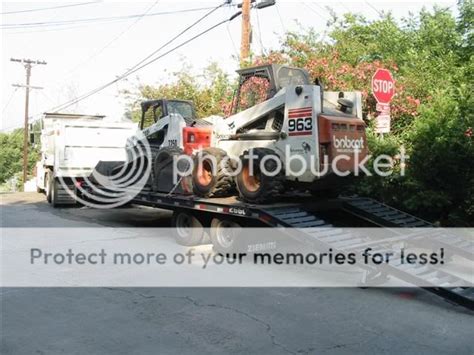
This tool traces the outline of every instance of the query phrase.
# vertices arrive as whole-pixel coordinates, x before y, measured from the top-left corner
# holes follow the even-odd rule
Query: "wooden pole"
[[[249,60],[250,52],[250,45],[251,27],[250,18],[251,4],[251,0],[243,0],[242,5],[242,26],[241,41],[241,45],[240,60],[242,64]]]
[[[48,63],[41,61],[26,59],[19,59],[11,58],[11,62],[17,62],[23,64],[26,70],[26,85],[15,85],[21,87],[25,87],[26,92],[25,97],[24,127],[23,152],[23,190],[27,180],[28,166],[28,158],[29,128],[29,95],[31,87],[30,86],[30,81],[32,64],[38,65],[39,64],[44,65]]]

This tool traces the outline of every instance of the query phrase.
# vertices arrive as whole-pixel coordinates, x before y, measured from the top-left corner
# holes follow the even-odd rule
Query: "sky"
[[[213,8],[221,4],[224,0],[155,0],[147,2],[129,2],[79,0],[58,2],[28,1],[1,2],[1,47],[2,69],[1,130],[6,131],[23,126],[26,89],[13,87],[12,84],[25,84],[25,69],[21,63],[11,62],[11,58],[24,58],[46,61],[47,65],[33,66],[30,85],[42,87],[31,91],[29,115],[31,120],[39,118],[42,113],[113,80],[147,56]],[[172,81],[172,74],[182,69],[184,65],[191,65],[193,73],[198,75],[212,62],[217,62],[229,75],[233,75],[238,65],[237,57],[240,46],[241,17],[219,27],[100,92],[68,108],[68,112],[106,115],[108,120],[120,120],[124,114],[126,102],[120,92],[125,89],[135,91],[139,84],[157,85]],[[330,16],[327,6],[339,15],[349,12],[359,13],[372,20],[377,19],[382,11],[391,11],[395,18],[400,19],[425,7],[429,9],[436,5],[456,11],[455,0],[420,1],[400,0],[360,0],[306,1],[276,0],[276,6],[250,12],[253,31],[252,51],[256,54],[278,47],[285,32],[312,26],[321,35]],[[226,5],[214,12],[195,27],[161,51],[158,55],[213,25],[229,17],[238,10],[236,6],[240,1],[233,0],[233,5]]]

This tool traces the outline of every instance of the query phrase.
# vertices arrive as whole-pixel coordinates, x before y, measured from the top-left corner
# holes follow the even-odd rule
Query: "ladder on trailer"
[[[340,228],[336,228],[331,224],[326,222],[313,213],[307,211],[303,208],[294,207],[282,208],[269,208],[264,210],[279,227],[297,228],[300,233],[299,239],[312,247],[331,248],[335,251],[345,252],[352,251],[360,253],[365,249],[359,246],[371,240],[355,235]],[[405,264],[385,264],[379,268],[384,272],[408,283],[431,285],[423,288],[474,311],[474,287],[452,287],[462,283],[462,279],[447,272],[439,270],[429,265]],[[421,227],[421,220],[373,200],[365,199],[359,199],[348,202],[349,207],[360,209],[364,207],[365,220],[371,221],[371,213],[378,213],[373,217],[389,216],[391,222],[405,220],[403,223],[412,222]],[[472,259],[472,242],[459,238],[450,240],[448,234],[435,235],[436,242],[454,249],[458,255]],[[387,243],[378,243],[373,248],[374,253],[387,251],[392,249],[391,244]],[[379,222],[379,226],[386,227],[394,226],[388,222],[383,224]],[[433,226],[424,220],[423,227]],[[400,256],[395,254],[394,258]],[[416,236],[414,239],[416,244]]]
[[[401,228],[433,228],[434,225],[421,219],[370,198],[355,198],[351,199],[345,199],[343,203],[343,209],[347,212],[371,222],[381,227],[388,228],[392,227]],[[454,253],[467,259],[472,260],[474,256],[474,245],[473,241],[464,238],[458,235],[454,236],[442,228],[439,228],[439,232],[435,235],[429,236],[438,246],[447,248]],[[418,239],[415,237],[409,240],[415,246]]]

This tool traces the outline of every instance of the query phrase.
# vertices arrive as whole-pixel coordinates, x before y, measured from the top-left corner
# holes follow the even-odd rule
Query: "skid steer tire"
[[[174,188],[173,179],[173,174],[178,172],[173,172],[173,162],[175,158],[180,156],[183,154],[183,150],[177,147],[165,147],[156,151],[154,157],[152,175],[152,188],[154,192],[169,192]],[[180,176],[178,175],[175,177],[179,180]],[[177,167],[181,168],[180,166]]]
[[[206,148],[196,154],[194,161],[194,166],[192,176],[193,191],[195,195],[202,197],[221,197],[230,195],[234,187],[234,178],[228,174],[232,171],[231,161],[227,157],[227,153],[221,149],[215,148]],[[225,164],[221,163],[225,158],[226,160]],[[213,167],[214,163],[217,165]]]
[[[265,167],[268,172],[273,172],[278,168],[276,159],[280,160],[279,156],[272,150],[267,148],[254,148],[244,152],[240,157],[242,168],[236,178],[236,183],[240,198],[245,201],[253,203],[268,203],[276,200],[283,191],[285,178],[282,164],[279,172],[273,176],[265,175],[260,169],[260,165],[263,159],[268,156],[272,156],[274,158],[265,161]],[[250,173],[250,159],[248,158],[251,153],[257,157],[253,159],[253,177]]]

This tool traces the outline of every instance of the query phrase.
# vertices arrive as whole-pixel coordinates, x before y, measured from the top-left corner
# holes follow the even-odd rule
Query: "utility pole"
[[[251,4],[251,0],[242,0],[242,19],[241,42],[241,47],[240,60],[242,64],[247,61],[249,57],[250,53],[251,27],[250,16]]]
[[[32,65],[44,65],[48,64],[44,61],[25,59],[19,59],[11,58],[11,62],[17,62],[23,64],[26,70],[26,85],[15,84],[12,86],[19,87],[25,87],[26,91],[25,100],[24,131],[23,148],[23,190],[27,179],[28,161],[28,148],[29,134],[28,130],[29,124],[28,125],[29,111],[29,93],[30,89],[42,89],[39,87],[30,87],[30,81]]]
[[[237,6],[242,9],[242,20],[241,41],[240,60],[241,64],[242,64],[248,61],[250,56],[250,47],[251,41],[252,31],[251,27],[250,14],[252,7],[258,10],[267,7],[275,5],[276,0],[262,0],[257,3],[253,5],[251,5],[257,1],[255,0],[242,0],[242,3]]]

